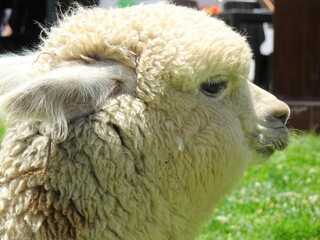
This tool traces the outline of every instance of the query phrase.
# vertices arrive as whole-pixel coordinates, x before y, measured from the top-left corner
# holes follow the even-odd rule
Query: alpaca
[[[221,21],[194,10],[163,3],[147,5],[140,5],[125,9],[78,8],[58,22],[49,30],[36,50],[27,52],[23,55],[5,55],[0,58],[0,111],[7,120],[7,128],[0,153],[0,239],[74,239],[183,240],[196,238],[202,226],[209,218],[213,208],[234,186],[249,164],[262,163],[276,150],[283,150],[288,144],[288,131],[285,126],[290,111],[286,104],[247,80],[252,54],[246,40]]]

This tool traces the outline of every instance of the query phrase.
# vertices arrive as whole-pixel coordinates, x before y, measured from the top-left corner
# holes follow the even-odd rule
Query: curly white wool
[[[24,56],[3,56],[0,60],[0,109],[8,120],[8,127],[0,153],[0,239],[118,239],[141,240],[194,239],[213,208],[234,185],[252,159],[262,157],[255,151],[263,146],[255,137],[263,135],[266,128],[257,128],[266,121],[272,104],[288,110],[281,102],[247,82],[251,53],[246,40],[219,20],[193,10],[166,4],[157,4],[124,9],[78,9],[52,27],[37,51],[28,53]],[[204,94],[199,89],[203,83],[212,83],[225,80],[223,94],[218,98]],[[263,144],[270,146],[274,142],[281,143],[282,135],[274,133],[265,136]]]

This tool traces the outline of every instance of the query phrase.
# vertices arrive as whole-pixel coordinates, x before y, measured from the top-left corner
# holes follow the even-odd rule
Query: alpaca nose
[[[279,129],[284,127],[288,120],[290,114],[290,110],[287,104],[282,101],[279,100],[272,95],[270,94],[272,97],[264,99],[264,113],[261,114],[262,120],[264,123],[263,125],[270,128]]]
[[[273,109],[271,115],[272,113],[272,118],[276,119],[276,120],[281,122],[282,125],[285,125],[287,122],[289,118],[290,114],[290,110],[287,104],[279,100],[275,100],[278,102],[275,104],[273,104]]]
[[[278,128],[283,128],[287,122],[290,115],[290,110],[287,104],[280,100],[270,93],[260,88],[252,83],[249,83],[249,85],[254,102],[256,112],[258,117],[265,127],[273,128],[277,129]]]

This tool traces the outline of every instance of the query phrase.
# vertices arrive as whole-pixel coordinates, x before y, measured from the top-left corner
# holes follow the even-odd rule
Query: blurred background
[[[214,17],[220,18],[246,36],[253,50],[254,56],[250,78],[259,86],[273,93],[279,98],[288,103],[292,111],[292,116],[289,123],[290,127],[301,130],[315,130],[320,133],[320,6],[320,0],[244,0],[240,1],[216,0],[171,0],[175,4],[185,6],[206,12]],[[56,17],[56,9],[63,12],[75,1],[61,0],[57,3],[52,0],[0,0],[0,53],[13,52],[18,52],[24,49],[34,48],[39,41],[40,29],[39,24],[49,28]],[[136,4],[157,2],[157,0],[81,0],[77,1],[84,6],[97,5],[104,8],[129,7]]]

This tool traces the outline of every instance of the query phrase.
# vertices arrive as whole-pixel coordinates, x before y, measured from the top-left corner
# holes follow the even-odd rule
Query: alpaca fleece
[[[2,114],[7,118],[7,128],[0,153],[0,239],[77,239],[180,240],[195,239],[202,225],[210,217],[212,209],[235,184],[250,162],[263,161],[276,149],[284,149],[288,136],[284,126],[289,110],[285,104],[247,81],[251,56],[251,51],[245,39],[221,21],[194,10],[162,3],[160,4],[135,6],[130,8],[105,10],[96,8],[86,9],[80,7],[56,23],[47,33],[37,50],[28,52],[23,55],[8,55],[0,57],[0,106]],[[202,90],[203,83],[217,85],[212,93]],[[279,116],[286,119],[280,123]]]

